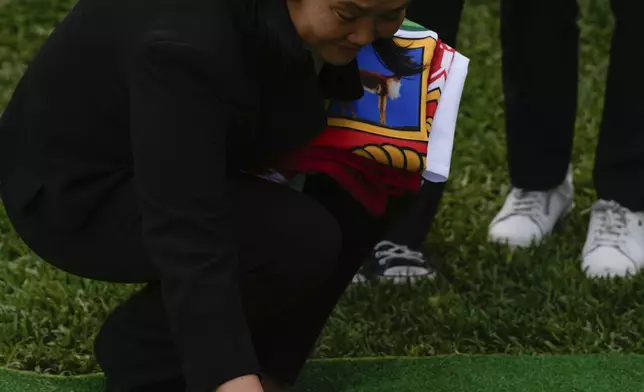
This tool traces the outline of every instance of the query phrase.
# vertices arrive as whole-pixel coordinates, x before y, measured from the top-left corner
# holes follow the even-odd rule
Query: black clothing
[[[383,225],[380,220],[373,218],[347,193],[341,190],[327,176],[309,178],[303,194],[293,191],[286,187],[255,178],[241,177],[230,178],[235,190],[235,221],[231,229],[237,236],[239,270],[237,278],[245,316],[258,366],[257,371],[287,384],[294,384],[329,316],[362,260],[382,231]],[[96,340],[95,351],[97,359],[107,377],[107,392],[128,392],[134,387],[187,377],[190,382],[190,369],[182,370],[180,354],[170,331],[157,270],[146,255],[140,239],[140,225],[129,187],[123,187],[123,194],[83,231],[73,235],[43,235],[30,241],[40,250],[39,244],[55,241],[58,245],[44,256],[57,267],[77,275],[115,281],[134,281],[149,282],[146,287],[117,308],[104,323]],[[228,361],[238,361],[240,353],[234,353],[222,345],[208,348],[208,357],[200,359],[219,374],[228,367]],[[231,331],[224,330],[219,318],[210,324],[211,330],[222,335],[222,339],[231,339],[240,334],[234,327]],[[235,298],[203,298],[202,308],[222,306],[221,302]],[[21,224],[34,225],[42,220],[42,212],[32,212],[33,223],[26,218],[18,219]],[[184,392],[185,387],[169,387],[168,391]],[[191,391],[206,391],[192,383]],[[193,312],[203,312],[200,308],[193,308]]]
[[[252,225],[252,216],[244,213],[263,201],[264,189],[253,199],[235,178],[236,174],[310,141],[327,125],[322,96],[352,100],[363,94],[356,62],[340,67],[326,66],[318,79],[310,57],[290,56],[271,46],[296,35],[283,1],[276,1],[255,18],[241,13],[252,1],[173,0],[80,0],[49,38],[26,71],[0,122],[0,191],[10,219],[30,247],[48,261],[81,276],[119,282],[152,282],[137,298],[145,298],[156,318],[146,319],[164,331],[149,336],[163,342],[158,348],[141,344],[141,357],[129,351],[132,360],[163,361],[167,375],[178,372],[178,360],[191,391],[210,392],[221,383],[241,375],[260,372],[252,338],[253,292],[243,283],[245,253],[265,243],[244,242],[233,228],[235,224]],[[314,283],[329,284],[329,296],[314,316],[314,332],[329,308],[342,279],[333,280],[330,259],[340,242],[331,232],[314,244],[304,242],[297,250],[320,250],[291,255],[321,274]],[[136,333],[136,314],[122,309],[109,318],[106,336],[121,336],[117,329],[130,324]],[[300,219],[319,220],[320,230],[329,228],[333,221],[317,206]],[[303,223],[296,219],[282,234],[300,236]],[[269,196],[265,206],[287,214],[287,205],[273,203]],[[278,225],[265,220],[254,223],[276,233]],[[294,239],[267,236],[279,247]],[[144,368],[138,368],[140,381],[152,381]],[[123,306],[138,309],[134,298]],[[259,291],[279,290],[267,283]],[[108,337],[112,349],[124,349]],[[264,270],[254,280],[267,279]],[[165,356],[154,354],[165,347]],[[333,283],[319,281],[326,275]],[[295,258],[283,262],[294,265]],[[265,215],[272,219],[282,214]]]
[[[408,19],[417,23],[426,28],[436,32],[441,40],[451,47],[456,48],[457,44],[457,38],[462,11],[464,6],[465,0],[448,0],[442,1],[420,0],[415,0],[410,2],[406,15]]]

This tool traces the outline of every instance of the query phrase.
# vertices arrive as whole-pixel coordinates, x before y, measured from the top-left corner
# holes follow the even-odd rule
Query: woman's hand
[[[214,392],[264,392],[262,385],[259,379],[256,375],[247,375],[236,378],[225,383],[218,387]]]

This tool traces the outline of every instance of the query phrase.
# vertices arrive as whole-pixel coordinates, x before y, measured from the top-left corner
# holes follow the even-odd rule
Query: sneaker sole
[[[413,283],[412,284],[421,280],[434,280],[436,277],[436,272],[432,272],[427,274],[421,275],[395,275],[391,276],[381,275],[374,275],[379,282],[392,282],[397,285],[409,283]]]

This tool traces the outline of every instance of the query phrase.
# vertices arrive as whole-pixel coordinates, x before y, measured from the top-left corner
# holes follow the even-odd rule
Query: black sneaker
[[[415,251],[404,245],[400,245],[390,241],[382,241],[374,247],[374,256],[371,261],[369,270],[372,275],[378,279],[391,281],[397,284],[416,281],[420,279],[433,279],[436,273],[421,251]]]

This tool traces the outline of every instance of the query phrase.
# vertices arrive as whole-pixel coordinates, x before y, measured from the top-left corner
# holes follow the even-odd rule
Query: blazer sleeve
[[[161,282],[163,302],[167,311],[167,317],[190,390],[198,392],[213,392],[217,386],[239,376],[260,373],[242,306],[236,245],[234,240],[231,192],[226,176],[226,140],[231,131],[233,107],[226,91],[222,91],[222,81],[233,76],[221,72],[222,64],[211,55],[182,42],[159,41],[146,44],[134,57],[129,75],[130,123],[134,171],[141,211],[144,244],[151,263],[157,268]]]

